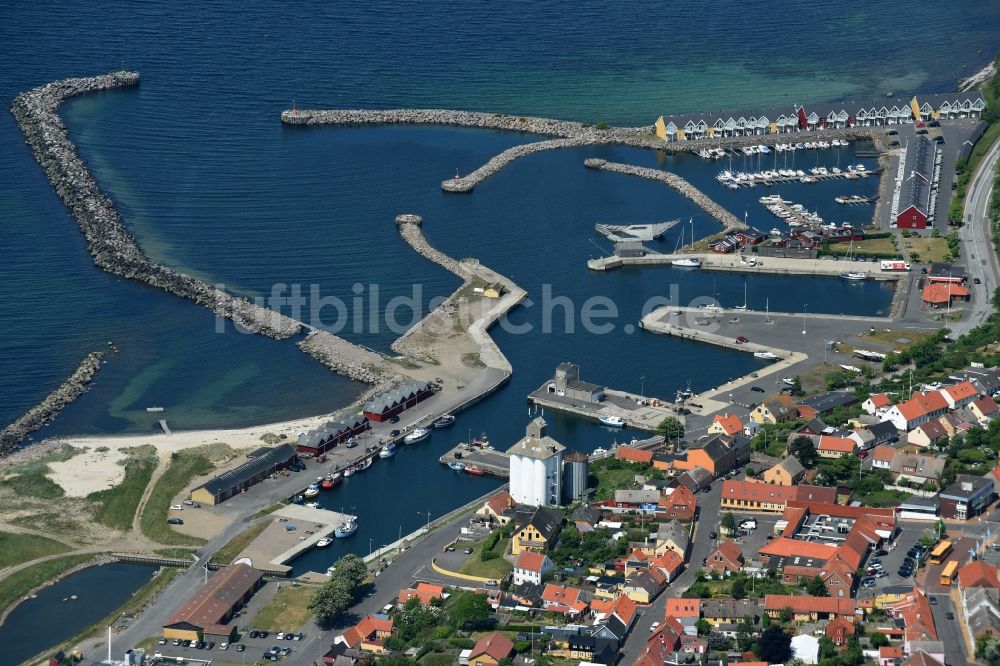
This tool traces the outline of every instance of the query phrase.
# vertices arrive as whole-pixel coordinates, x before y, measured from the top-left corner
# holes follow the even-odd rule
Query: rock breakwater
[[[103,193],[70,139],[68,131],[57,112],[59,105],[70,97],[138,85],[138,72],[119,72],[98,76],[63,79],[17,95],[10,108],[35,158],[77,222],[87,240],[90,252],[97,266],[106,271],[162,289],[197,302],[246,329],[278,339],[290,337],[302,329],[298,322],[256,305],[245,299],[235,297],[194,278],[154,262],[145,256],[132,235],[126,228],[113,202]]]
[[[592,158],[585,161],[585,166],[589,168],[641,177],[662,182],[688,198],[727,228],[731,230],[742,229],[744,222],[735,216],[680,176],[676,174],[664,171]]]
[[[89,385],[100,368],[104,357],[104,352],[90,352],[83,360],[72,375],[38,404],[21,417],[0,431],[0,457],[8,455],[17,450],[22,441],[33,432],[37,431],[53,419],[68,405],[88,389]]]
[[[387,366],[385,358],[377,352],[360,347],[326,331],[320,330],[312,330],[298,344],[298,348],[332,370],[351,379],[373,385],[358,400],[363,401],[397,383],[403,379],[386,372]]]
[[[157,263],[147,257],[126,227],[114,203],[103,193],[70,139],[68,131],[57,112],[59,105],[71,97],[139,85],[140,73],[124,71],[90,77],[70,78],[47,84],[18,95],[10,108],[35,158],[77,222],[88,243],[88,247],[96,265],[107,272],[129,278],[192,300],[247,330],[277,339],[286,339],[306,329],[301,322],[242,298],[236,297],[195,278]],[[352,379],[378,385],[382,383],[378,370],[385,360],[377,354],[356,346],[329,333],[313,332],[299,345],[301,349],[334,370]]]

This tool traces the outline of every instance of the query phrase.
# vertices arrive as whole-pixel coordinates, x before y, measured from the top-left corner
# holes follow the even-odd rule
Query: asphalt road
[[[955,607],[949,594],[938,594],[932,595],[938,602],[932,606],[932,612],[939,639],[944,643],[946,664],[953,665],[970,663],[965,651],[966,642],[962,634],[962,630]],[[946,613],[952,613],[956,619],[947,619]]]
[[[964,226],[958,229],[971,286],[972,306],[972,316],[950,327],[957,334],[962,334],[981,323],[992,310],[991,300],[994,290],[1000,287],[1000,268],[990,236],[990,226],[987,213],[993,189],[993,177],[1000,150],[1000,141],[991,147],[969,184],[964,211]],[[974,285],[974,278],[981,280],[981,285]]]
[[[694,583],[694,572],[701,567],[703,561],[716,546],[716,540],[709,539],[709,533],[714,532],[718,533],[720,517],[720,506],[721,490],[723,481],[720,479],[713,482],[710,493],[698,493],[698,517],[697,524],[685,569],[644,611],[637,621],[621,650],[621,664],[634,664],[650,637],[650,627],[653,622],[660,622],[664,619],[666,602],[668,598],[680,597],[683,592]]]

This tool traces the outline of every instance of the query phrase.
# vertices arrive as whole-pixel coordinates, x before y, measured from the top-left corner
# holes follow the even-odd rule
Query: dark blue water
[[[81,570],[38,592],[36,599],[28,599],[16,607],[0,628],[0,642],[4,647],[3,663],[16,664],[28,659],[50,646],[65,640],[121,606],[141,587],[149,581],[155,570],[149,567],[121,564],[107,564]],[[128,646],[115,647],[115,654],[121,654]],[[76,594],[77,600],[68,599]]]
[[[693,216],[697,236],[719,229],[688,202],[659,184],[583,169],[583,158],[594,156],[674,169],[764,231],[778,225],[755,200],[775,190],[835,221],[862,221],[871,211],[836,207],[834,195],[872,192],[873,182],[800,185],[729,193],[713,177],[726,164],[618,148],[599,148],[540,154],[516,163],[468,196],[445,195],[437,183],[526,137],[442,128],[283,129],[277,115],[294,100],[301,107],[442,106],[626,123],[650,123],[661,113],[884,95],[886,91],[942,90],[989,58],[1000,2],[955,2],[947,10],[897,1],[821,6],[811,3],[694,3],[683,10],[692,15],[740,12],[738,30],[728,21],[678,22],[677,10],[650,11],[648,6],[508,3],[488,10],[456,1],[414,6],[372,1],[306,9],[251,1],[235,9],[184,2],[163,5],[48,3],[43,7],[19,2],[0,23],[0,98],[60,77],[131,67],[144,74],[140,88],[77,100],[63,108],[75,141],[150,256],[241,293],[266,296],[274,283],[316,284],[322,294],[348,297],[377,283],[383,302],[421,285],[417,308],[457,287],[457,279],[414,254],[397,236],[391,219],[400,212],[421,213],[429,240],[453,255],[472,254],[518,281],[539,303],[546,286],[575,302],[607,295],[620,312],[608,334],[540,332],[541,307],[524,307],[511,320],[535,326],[527,336],[498,331],[495,337],[515,367],[512,384],[466,414],[454,430],[382,464],[338,491],[362,515],[362,528],[349,545],[359,552],[419,525],[418,509],[437,514],[486,490],[493,481],[451,477],[433,460],[468,428],[487,431],[499,447],[517,439],[527,419],[524,397],[562,360],[578,361],[591,381],[663,395],[689,382],[699,390],[751,369],[757,361],[740,354],[626,330],[650,297],[677,293],[681,300],[714,294],[725,304],[741,303],[746,284],[750,306],[797,310],[807,300],[811,311],[870,313],[884,310],[891,295],[879,284],[846,287],[838,281],[729,276],[666,269],[590,274],[584,262],[608,246],[592,233],[595,222],[646,222]],[[49,433],[144,431],[153,425],[145,406],[165,406],[172,427],[233,426],[317,413],[345,403],[359,390],[284,343],[214,330],[214,319],[198,306],[94,270],[81,236],[27,152],[9,114],[0,119],[0,229],[4,251],[0,269],[6,299],[0,299],[0,423],[18,416],[66,376],[85,352],[113,340],[123,351],[110,358],[93,391],[64,412]],[[554,436],[583,451],[629,436],[549,414]],[[356,329],[349,313],[343,336],[384,350],[395,335],[388,330]],[[858,159],[831,151],[817,157],[826,166]],[[932,58],[913,58],[915,39]],[[677,230],[659,248],[673,249]]]

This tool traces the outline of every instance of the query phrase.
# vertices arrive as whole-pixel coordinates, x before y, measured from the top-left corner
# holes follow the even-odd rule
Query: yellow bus
[[[950,586],[957,573],[958,565],[958,560],[950,560],[941,572],[939,581],[941,585]]]
[[[948,540],[942,540],[932,550],[929,557],[929,563],[932,565],[942,564],[951,552],[953,544]]]

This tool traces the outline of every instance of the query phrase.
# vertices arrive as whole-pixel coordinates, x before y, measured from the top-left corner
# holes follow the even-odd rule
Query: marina
[[[234,561],[243,561],[258,568],[285,574],[293,569],[290,562],[313,548],[326,548],[332,544],[331,539],[349,536],[357,530],[357,517],[342,512],[293,504],[289,504],[274,512],[267,527],[237,555]]]
[[[881,174],[881,169],[869,170],[862,164],[847,166],[844,170],[837,167],[814,167],[806,170],[800,169],[775,169],[753,172],[748,172],[725,170],[719,173],[716,177],[720,184],[731,189],[738,189],[742,187],[754,187],[759,184],[770,186],[777,184],[794,182],[807,183],[815,183],[821,180],[833,180],[838,179],[857,180]]]

